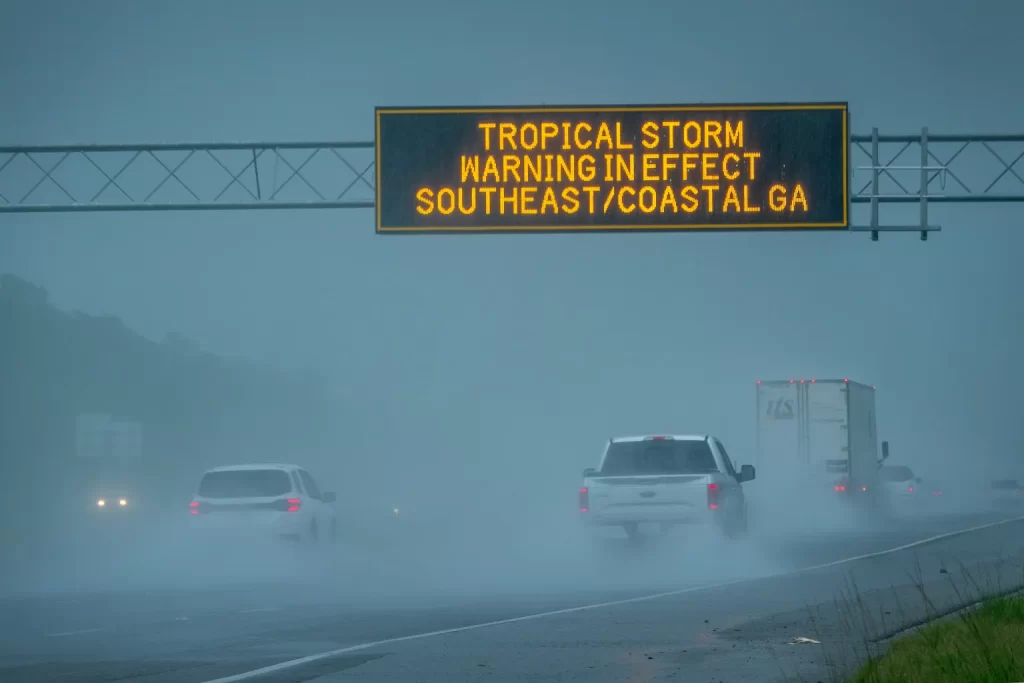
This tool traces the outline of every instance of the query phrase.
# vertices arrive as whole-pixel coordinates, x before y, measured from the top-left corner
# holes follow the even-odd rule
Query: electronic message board
[[[848,109],[845,103],[808,104],[459,108],[420,108],[381,107],[376,109],[376,205],[378,233],[439,232],[514,232],[846,229],[848,225]]]

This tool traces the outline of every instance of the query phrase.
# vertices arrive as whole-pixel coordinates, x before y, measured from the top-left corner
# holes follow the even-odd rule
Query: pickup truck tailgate
[[[707,508],[709,475],[659,475],[655,476],[599,476],[586,479],[591,514],[601,518],[637,520],[641,519],[654,521],[685,518],[704,513]]]

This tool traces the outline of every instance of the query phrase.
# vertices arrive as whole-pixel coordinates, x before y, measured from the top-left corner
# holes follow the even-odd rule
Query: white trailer
[[[819,492],[827,487],[838,493],[860,494],[877,491],[879,463],[888,456],[888,444],[883,442],[880,458],[876,424],[875,387],[847,380],[805,380],[757,381],[757,422],[756,465],[759,478],[815,487]]]

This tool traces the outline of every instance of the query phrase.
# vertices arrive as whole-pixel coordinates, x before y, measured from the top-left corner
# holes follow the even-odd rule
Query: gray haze
[[[279,459],[303,461],[338,492],[356,491],[387,506],[459,500],[477,525],[513,525],[503,511],[532,508],[516,525],[544,525],[556,514],[572,514],[581,468],[594,465],[609,435],[658,431],[718,433],[739,463],[749,462],[754,445],[753,400],[755,379],[847,377],[878,386],[880,436],[892,442],[893,458],[924,471],[975,468],[1022,477],[1018,403],[1024,372],[1015,352],[1021,335],[1021,207],[933,207],[933,220],[945,229],[922,244],[914,234],[887,236],[872,244],[866,235],[684,234],[376,237],[369,210],[0,215],[0,269],[46,288],[59,308],[113,316],[154,341],[177,332],[215,353],[325,375],[338,399],[338,441]],[[1021,128],[1019,27],[1024,24],[1024,5],[1006,2],[630,2],[256,2],[7,2],[0,4],[0,144],[50,144],[276,140],[370,140],[374,105],[850,101],[852,132],[917,133],[1015,132]],[[224,462],[245,462],[245,454],[229,453]]]

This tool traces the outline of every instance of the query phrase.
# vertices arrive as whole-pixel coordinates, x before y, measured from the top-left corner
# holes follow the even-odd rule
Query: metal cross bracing
[[[39,212],[304,208],[374,208],[374,142],[244,143],[0,147],[0,212]]]
[[[0,212],[43,212],[230,209],[374,208],[374,142],[162,144],[138,145],[0,146]],[[850,136],[850,195],[852,204],[869,206],[868,225],[850,225],[852,231],[869,231],[876,241],[880,232],[916,231],[926,240],[928,232],[941,229],[928,223],[928,205],[938,202],[1024,202],[1024,134],[992,135],[930,135],[926,129],[911,135],[880,135],[875,128],[870,135]],[[880,204],[918,204],[917,220],[903,225],[883,225],[880,221]]]
[[[870,213],[868,226],[850,225],[852,231],[871,231],[871,240],[877,240],[880,231],[917,231],[925,241],[929,232],[939,230],[939,226],[929,224],[928,208],[931,203],[991,203],[1024,202],[1024,134],[954,135],[931,135],[925,127],[917,135],[879,135],[876,127],[871,135],[851,135],[851,203],[868,204]],[[884,225],[880,223],[880,204],[908,204],[918,204],[917,221],[902,225]]]

